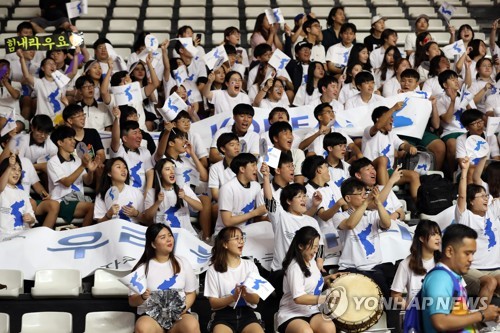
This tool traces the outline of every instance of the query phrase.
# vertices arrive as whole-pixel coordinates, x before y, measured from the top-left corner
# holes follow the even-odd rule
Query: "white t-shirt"
[[[239,136],[239,140],[241,145],[241,153],[250,153],[254,155],[259,155],[259,135],[250,129],[249,129],[244,136],[240,137]],[[219,129],[215,134],[212,141],[211,148],[217,148],[217,141],[222,133],[228,133],[232,132],[232,129],[234,125],[230,125]]]
[[[314,45],[311,50],[310,61],[319,62],[323,64],[327,63],[326,62],[326,54],[324,46],[320,43],[315,45]]]
[[[148,148],[140,147],[138,148],[137,152],[131,151],[126,151],[124,146],[121,144],[117,152],[114,152],[111,148],[111,158],[122,157],[126,162],[129,170],[130,178],[130,185],[139,189],[144,190],[146,186],[146,172],[153,168],[152,161],[151,153],[146,149]]]
[[[267,154],[268,148],[272,147],[273,145],[269,136],[269,131],[264,132],[260,133],[259,138],[259,151],[261,156],[263,156]],[[298,149],[298,147],[301,141],[301,137],[296,134],[296,132],[292,132],[293,138],[292,144],[291,147],[293,149]]]
[[[328,152],[323,148],[323,143],[325,135],[324,134],[320,134],[307,148],[308,152],[313,152],[317,155],[322,156],[326,158],[328,156]],[[345,134],[342,129],[333,127],[332,125],[331,130],[333,134],[334,132],[342,134],[346,139],[347,141],[347,145],[348,145],[354,142],[353,141],[349,136],[350,135]],[[311,129],[311,131],[307,133],[304,137],[304,139],[306,139],[317,133],[318,129]]]
[[[375,85],[375,89],[380,89],[384,85],[387,80],[388,80],[395,76],[393,75],[395,74],[393,69],[388,68],[386,72],[386,76],[385,80],[383,79],[382,78],[382,72],[379,67],[379,69],[375,69],[374,73]]]
[[[441,120],[441,125],[443,129],[443,133],[441,134],[441,138],[449,134],[456,133],[465,133],[466,131],[460,121],[460,117],[464,109],[460,109],[460,97],[456,96],[454,115],[452,120],[449,124]],[[437,103],[437,107],[439,116],[441,116],[447,112],[447,110],[451,103],[450,97],[444,94],[438,98]]]
[[[236,176],[229,166],[224,168],[224,160],[222,160],[210,166],[209,171],[209,177],[208,188],[214,188],[219,189],[222,185],[228,182]]]
[[[197,234],[190,221],[190,215],[189,206],[187,202],[183,199],[183,206],[179,208],[175,207],[177,202],[177,196],[174,190],[167,191],[163,189],[164,199],[158,208],[160,212],[163,212],[165,216],[165,223],[173,229],[176,228],[182,228],[188,231],[194,235],[198,235]],[[147,193],[144,205],[147,210],[156,202],[155,189],[149,189]],[[189,184],[185,184],[182,188],[184,191],[186,196],[200,203],[199,199],[190,187]]]
[[[500,200],[494,200],[493,203],[488,206],[488,209],[484,217],[475,214],[467,209],[461,214],[457,204],[455,211],[455,219],[459,224],[463,224],[475,230],[478,234],[477,245],[477,250],[474,256],[471,268],[477,269],[500,269]]]
[[[0,241],[4,239],[15,235],[23,230],[23,214],[29,214],[33,217],[35,217],[29,198],[28,194],[24,191],[18,188],[12,188],[8,184],[0,194]]]
[[[417,275],[412,271],[410,270],[409,265],[410,257],[407,257],[400,263],[396,272],[391,288],[391,290],[397,292],[402,293],[406,291],[407,293],[406,301],[410,302],[420,290],[422,287],[423,280],[426,275]],[[424,268],[429,272],[436,264],[433,257],[432,259],[426,260],[422,260]]]
[[[486,137],[486,140],[488,144],[489,148],[489,153],[488,158],[492,158],[500,156],[500,152],[498,143],[497,139],[494,134]],[[467,134],[465,133],[457,138],[456,141],[456,158],[463,158],[467,156],[466,147]],[[472,164],[476,164],[474,160],[472,160]]]
[[[313,218],[307,215],[298,216],[287,212],[283,209],[281,205],[276,205],[276,210],[273,212],[268,212],[268,216],[270,219],[274,233],[274,237],[275,241],[274,245],[273,260],[270,268],[274,271],[281,269],[283,260],[297,231],[303,227],[310,226],[316,229],[321,235],[321,231],[317,221]],[[320,241],[320,245],[323,245],[323,239],[321,236]]]
[[[113,121],[111,114],[107,106],[103,103],[95,101],[94,105],[87,106],[82,102],[78,103],[83,107],[83,110],[86,116],[85,121],[85,128],[93,128],[99,131],[104,131],[105,127],[108,127],[112,125]]]
[[[338,230],[341,242],[344,246],[341,256],[339,260],[339,265],[341,269],[355,268],[359,270],[369,270],[382,262],[382,256],[380,244],[380,232],[379,227],[380,219],[377,211],[367,211],[353,230],[342,230],[338,227],[344,220],[348,218],[350,214],[347,211],[338,213],[333,216],[333,224]]]
[[[411,50],[415,51],[416,49],[416,41],[417,37],[416,33],[408,33],[406,36],[404,48],[405,51],[409,51]]]
[[[345,47],[342,43],[338,43],[329,47],[329,48],[326,55],[326,61],[328,62],[332,62],[334,66],[338,67],[339,68],[346,66],[347,66],[347,62],[349,58],[351,50],[354,44],[353,45],[352,43],[350,47]],[[335,62],[335,54],[342,54],[344,58],[344,62],[343,63],[339,63]]]
[[[471,93],[475,96],[477,94],[485,87],[488,82],[481,79],[474,79],[473,81],[472,79],[472,84],[468,91]],[[487,97],[491,94],[491,89],[488,89],[481,99],[481,100],[475,103],[477,109],[484,113],[486,112],[485,108],[486,104],[485,105]]]
[[[16,185],[18,188],[25,191],[28,196],[30,196],[30,192],[31,188],[32,185],[38,182],[40,182],[40,179],[32,163],[28,159],[24,157],[20,157],[21,164],[22,168],[22,172],[21,176],[22,176],[21,184]]]
[[[171,259],[164,263],[160,263],[153,259],[149,260],[148,273],[146,279],[147,288],[151,291],[175,289],[178,290],[180,295],[184,297],[186,293],[195,292],[198,286],[194,271],[188,260],[184,259],[183,257],[175,256],[180,266],[180,272],[174,275]],[[144,275],[145,266],[143,265],[136,270],[139,276]],[[144,303],[137,308],[137,314],[143,314],[145,311]],[[129,290],[129,295],[136,295],[135,291]]]
[[[220,188],[219,195],[219,212],[214,234],[218,234],[221,229],[225,227],[221,215],[221,211],[229,211],[233,215],[242,215],[248,213],[256,208],[256,200],[257,196],[260,191],[260,185],[255,181],[251,181],[248,188],[243,187],[237,178],[235,177]],[[234,225],[244,230],[244,226],[252,222],[251,220]]]
[[[383,100],[384,98],[381,96],[376,94],[372,94],[370,100],[366,103],[363,101],[360,94],[356,94],[346,101],[345,106],[345,110],[351,109],[354,108],[365,105],[367,106],[373,103],[375,103]]]
[[[20,108],[19,99],[14,99],[5,86],[1,86],[0,89],[0,116],[8,117],[10,113],[10,107],[14,109],[16,114],[20,114]],[[22,88],[21,84],[15,81],[11,81],[11,85],[14,90],[21,92]]]
[[[124,214],[122,207],[126,206],[130,206],[136,208],[141,214],[144,210],[144,195],[140,190],[129,185],[125,184],[123,189],[118,195],[118,199],[113,200],[108,194],[110,189],[107,191],[104,199],[102,199],[100,194],[96,195],[95,203],[94,208],[94,219],[100,219],[104,217],[113,204],[118,204],[120,207],[120,211],[116,217],[125,220],[135,223],[141,222],[135,217],[130,217]]]
[[[440,96],[444,94],[444,89],[440,86],[438,78],[438,76],[434,76],[436,77],[431,77],[426,80],[423,85],[422,90],[432,96],[435,96],[439,98]]]
[[[18,151],[18,155],[21,157],[25,157],[30,160],[33,164],[38,163],[44,163],[48,161],[51,157],[57,154],[58,149],[55,145],[48,137],[41,146],[34,143],[30,145],[30,134],[24,133],[20,133],[15,136],[9,143],[10,151]]]
[[[344,111],[344,105],[338,101],[334,99],[328,104],[330,104],[330,105],[335,112],[339,112]],[[318,105],[323,103],[320,98],[319,98],[310,102],[309,105],[314,106],[314,107]]]
[[[296,317],[310,317],[319,312],[318,305],[303,305],[295,303],[294,299],[304,295],[320,295],[324,282],[323,278],[314,260],[312,260],[308,263],[311,274],[309,277],[305,277],[305,276],[297,262],[294,259],[286,270],[283,282],[283,290],[284,294],[280,302],[278,314],[277,318],[278,326],[290,319]]]
[[[380,68],[384,59],[386,49],[385,51],[385,49],[382,45],[381,47],[374,49],[370,54],[370,58],[369,56],[370,61],[370,65],[371,63],[373,69],[377,69]]]
[[[494,94],[496,95],[492,95],[488,96],[485,102],[485,109],[484,107],[485,112],[488,112],[493,111],[493,113],[496,107],[500,112],[500,94]]]
[[[370,135],[370,131],[371,125],[364,130],[362,141],[362,151],[364,156],[372,160],[373,160],[381,156],[387,157],[389,161],[388,162],[387,169],[393,168],[393,164],[395,161],[395,150],[398,150],[401,145],[405,142],[399,138],[393,131],[389,131],[386,135],[379,131],[372,137]]]
[[[34,84],[33,88],[37,96],[37,104],[36,115],[43,114],[48,115],[54,122],[56,115],[60,115],[62,121],[62,112],[65,106],[61,101],[61,96],[66,93],[66,88],[59,88],[55,82],[56,81],[49,81],[45,77],[41,79],[34,77]]]
[[[298,89],[293,102],[293,105],[298,106],[309,105],[315,100],[319,98],[321,94],[320,93],[317,87],[315,88],[314,89],[312,94],[310,96],[306,91],[306,85],[303,85]]]
[[[77,156],[70,155],[73,157],[68,161],[62,161],[59,155],[54,155],[47,163],[47,167],[49,191],[52,199],[60,202],[64,196],[73,192],[79,192],[84,193],[83,177],[86,173],[85,169],[68,188],[58,181],[69,176],[82,165],[81,159]]]
[[[350,177],[349,168],[350,168],[350,164],[342,160],[341,160],[338,166],[334,167],[330,166],[330,164],[328,168],[330,173],[330,183],[329,181],[330,186],[334,185],[340,189],[341,185],[344,181]]]
[[[230,295],[234,295],[235,286],[238,284],[242,284],[250,272],[259,274],[257,266],[255,265],[253,261],[245,259],[241,259],[240,264],[236,267],[227,267],[227,271],[222,273],[215,270],[213,265],[210,265],[206,274],[204,296],[208,298],[222,298]],[[237,306],[248,306],[254,308],[258,305],[247,303],[241,296]],[[234,301],[227,306],[232,308],[235,304]],[[220,309],[211,309],[215,311]]]
[[[346,83],[348,84],[344,84],[339,94],[338,100],[341,104],[345,105],[346,101],[348,100],[355,95],[359,94],[359,91],[354,84],[350,83]]]
[[[383,85],[383,91],[382,93],[383,97],[390,97],[398,94],[401,88],[401,86],[397,76],[393,76],[393,77],[385,81]]]
[[[318,208],[318,212],[321,209],[327,210],[333,207],[337,201],[341,199],[342,197],[341,193],[339,188],[335,186],[327,186],[316,188],[311,184],[309,182],[306,186],[308,200],[307,207],[310,208],[312,204],[312,199],[315,192],[318,191],[322,194],[322,200]],[[332,218],[326,221],[322,219],[317,215],[314,217],[317,221],[321,231],[323,235],[331,233],[336,233],[336,228],[333,224]]]
[[[235,97],[230,96],[226,90],[211,90],[212,95],[212,99],[208,101],[214,105],[214,114],[218,114],[223,113],[228,114],[232,114],[235,106],[242,103],[245,104],[251,104],[250,99],[247,94],[243,92],[239,92]]]

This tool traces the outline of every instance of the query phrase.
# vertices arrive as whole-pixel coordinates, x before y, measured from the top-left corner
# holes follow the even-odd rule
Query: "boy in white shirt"
[[[363,155],[372,160],[377,172],[377,180],[379,184],[386,185],[389,178],[389,173],[393,173],[395,160],[395,151],[404,151],[412,156],[418,153],[416,147],[401,139],[392,131],[393,127],[393,113],[403,108],[403,102],[397,102],[390,110],[388,107],[382,106],[375,108],[372,114],[373,126],[367,127],[364,131],[362,142]],[[409,183],[410,187],[410,194],[413,200],[416,201],[418,188],[420,187],[420,176],[416,171],[410,170],[402,170],[403,175],[398,185]]]
[[[232,161],[240,152],[240,145],[238,136],[230,131],[229,133],[222,133],[217,140],[217,148],[224,157],[222,160],[210,166],[209,173],[209,182],[208,186],[211,192],[213,201],[216,202],[218,201],[220,187],[232,179],[236,176],[230,167]],[[212,205],[216,208],[216,204]]]
[[[344,111],[344,105],[338,101],[339,85],[338,81],[334,76],[326,75],[318,81],[318,90],[322,95],[317,99],[312,101],[309,105],[316,106],[323,103],[329,103],[335,111],[335,112],[339,112]]]
[[[356,26],[352,23],[347,22],[341,25],[340,32],[341,42],[333,45],[328,49],[326,56],[326,60],[329,71],[336,75],[341,74],[346,66],[349,58],[350,52],[353,46],[353,42],[356,38],[356,34],[357,30]],[[341,64],[335,63],[334,54],[342,53],[345,61]]]
[[[332,132],[325,135],[323,139],[323,148],[328,154],[326,158],[330,175],[330,179],[329,183],[331,187],[333,185],[340,189],[341,185],[343,181],[350,177],[349,172],[350,164],[345,161],[345,155],[347,151],[347,140],[345,136],[340,133]]]
[[[74,138],[76,134],[75,130],[67,126],[61,125],[53,131],[50,138],[52,142],[58,146],[58,153],[49,160],[47,164],[48,177],[49,181],[49,192],[54,200],[60,202],[60,209],[59,216],[63,218],[66,222],[71,223],[73,218],[83,218],[83,226],[88,226],[92,224],[93,218],[94,205],[89,198],[84,196],[84,184],[89,185],[92,183],[95,171],[98,165],[102,162],[98,155],[93,162],[90,156],[87,152],[81,159],[73,154],[75,149],[76,142]]]
[[[223,159],[223,157],[217,149],[217,139],[222,133],[233,132],[239,137],[241,145],[241,152],[246,153],[250,153],[258,157],[259,155],[259,135],[250,129],[255,111],[251,105],[247,104],[237,104],[233,110],[233,114],[234,124],[232,125],[221,128],[215,133],[210,147],[209,156],[209,161],[213,164]]]
[[[256,180],[257,178],[257,160],[254,155],[247,153],[241,153],[233,159],[230,166],[232,171],[237,175],[234,178],[220,188],[219,195],[219,213],[215,228],[215,236],[223,227],[236,226],[244,230],[245,225],[252,223],[254,218],[261,216],[266,213],[265,205],[256,206],[256,198],[260,191],[260,187]]]
[[[269,126],[278,121],[282,121],[289,122],[290,118],[289,114],[286,108],[280,107],[275,107],[269,112],[268,120]],[[272,142],[269,136],[269,129],[259,134],[260,138],[259,147],[260,155],[263,156],[267,154],[268,148],[272,146]],[[296,133],[293,133],[293,137],[292,148],[299,148],[300,138]]]
[[[355,84],[360,93],[351,97],[346,101],[345,106],[345,110],[351,109],[357,107],[374,103],[375,103],[384,99],[379,95],[374,93],[375,89],[375,81],[374,77],[372,73],[367,71],[362,71],[355,76]]]
[[[385,54],[386,49],[392,46],[397,46],[398,35],[396,31],[392,29],[386,29],[381,33],[381,38],[383,45],[378,48],[374,49],[370,54],[370,63],[374,70],[380,68],[383,62]]]

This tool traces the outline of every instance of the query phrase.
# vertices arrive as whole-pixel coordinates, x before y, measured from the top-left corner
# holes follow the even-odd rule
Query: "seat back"
[[[85,321],[85,333],[106,333],[110,332],[117,333],[133,333],[135,324],[135,314],[131,312],[107,311],[101,311],[99,312],[93,312],[87,313]]]
[[[6,313],[0,313],[0,333],[9,333],[10,331],[10,316]]]
[[[71,297],[69,296],[77,297],[82,290],[82,282],[79,270],[71,269],[46,269],[44,270],[40,270],[35,273],[35,285],[31,290],[33,297]]]
[[[122,283],[118,279],[128,275],[131,271],[119,271],[104,269],[96,269],[94,276],[94,285],[92,288],[92,294],[94,297],[111,296],[128,296],[128,288]]]
[[[18,297],[20,293],[24,293],[23,278],[23,272],[19,270],[0,269],[0,273],[2,285],[3,283],[8,288],[0,290],[0,298]]]
[[[21,333],[44,333],[48,332],[55,333],[72,333],[72,317],[71,313],[63,312],[34,312],[32,313],[25,313],[22,317]]]

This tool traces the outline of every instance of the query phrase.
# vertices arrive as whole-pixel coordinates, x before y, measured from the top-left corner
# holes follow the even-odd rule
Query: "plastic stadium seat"
[[[369,8],[365,7],[346,7],[345,9],[345,13],[346,17],[351,18],[363,18],[368,19],[372,16]],[[328,12],[325,14],[327,15],[330,13]]]
[[[262,13],[264,13],[265,8],[257,7],[246,7],[245,10],[245,15],[247,19],[247,25],[249,20],[248,19],[252,20]],[[255,23],[254,21],[253,23]]]
[[[277,3],[278,7],[289,6],[303,6],[303,4],[302,0],[277,0]]]
[[[411,31],[411,27],[410,26],[408,20],[404,19],[388,19],[386,22],[386,28],[390,28],[395,30],[398,31]]]
[[[331,9],[334,5],[334,1],[330,0],[309,0],[309,4],[312,6],[329,6],[330,8]]]
[[[153,32],[157,32],[155,31],[162,32],[169,32],[171,29],[171,24],[170,20],[157,20],[148,19],[144,20],[144,31]]]
[[[128,287],[127,287],[117,279],[125,276],[131,272],[129,271],[119,271],[104,269],[96,269],[94,277],[94,285],[91,291],[93,296],[97,297],[120,296],[127,297],[128,293]],[[130,49],[129,52],[130,55]]]
[[[91,20],[80,19],[76,21],[76,25],[79,30],[79,31],[90,32],[95,32],[100,33],[103,29],[103,24],[102,20],[97,19]]]
[[[371,21],[367,19],[352,19],[348,22],[355,24],[357,29],[357,31],[369,31],[371,28]]]
[[[109,7],[110,3],[110,0],[88,0],[88,6],[97,7]]]
[[[26,313],[22,315],[21,333],[72,333],[72,317],[71,313],[65,312],[34,312],[30,313]]]
[[[171,7],[149,7],[146,9],[146,13],[145,17],[146,19],[157,18],[166,18],[170,19],[172,17],[173,13],[173,8]]]
[[[403,0],[403,3],[407,5],[416,6],[431,6],[430,0]]]
[[[168,6],[172,7],[173,5],[173,1],[171,0],[149,0],[148,3],[148,7],[151,6]]]
[[[24,18],[28,19],[33,18],[40,15],[40,9],[37,7],[17,7],[19,8],[15,8],[12,18],[17,19]]]
[[[5,27],[4,32],[9,33],[16,33],[17,31],[17,27],[19,24],[20,23],[24,21],[25,20],[7,20],[7,24]],[[2,33],[2,39],[4,38]]]
[[[101,7],[89,7],[88,9],[88,13],[83,16],[83,17],[88,18],[93,18],[102,19],[106,18],[107,14],[107,11]]]
[[[178,23],[178,27],[180,27],[186,25],[193,27],[196,33],[205,31],[205,21],[199,19],[195,20],[183,19],[179,19]]]
[[[206,14],[206,11],[205,7],[180,7],[179,10],[179,18],[205,18]]]
[[[1,277],[0,282],[7,286],[7,288],[0,290],[0,298],[17,298],[20,294],[24,293],[23,278],[23,272],[19,270],[0,269],[0,274]]]
[[[4,45],[0,44],[0,58],[6,57],[5,56],[6,52],[4,48],[2,46]]]
[[[142,5],[143,1],[141,0],[116,0],[116,7],[125,6],[134,6],[139,7]]]
[[[380,7],[376,9],[377,13],[378,14],[384,17],[391,18],[397,18],[404,17],[404,12],[403,14],[402,8],[398,7]]]
[[[0,313],[0,333],[9,333],[10,331],[10,318],[9,314],[5,313]]]
[[[280,7],[281,11],[285,19],[292,19],[297,15],[301,13],[304,13],[304,8],[302,7]]]
[[[224,40],[224,34],[221,32],[217,33],[213,33],[212,36],[212,42],[215,46],[216,45],[220,43]]]
[[[437,6],[439,6],[443,3],[446,2],[454,6],[461,6],[462,4],[462,0],[436,0],[434,1]],[[475,3],[478,0],[474,0]]]
[[[93,51],[92,47],[91,47],[94,42],[99,38],[99,34],[97,33],[85,32],[84,34],[84,38],[85,42],[88,46],[88,50],[90,51],[91,50]]]
[[[321,21],[322,20],[327,19],[328,16],[331,8],[329,7],[311,7],[311,12],[315,14],[316,18]],[[327,26],[323,27],[326,28],[326,27]],[[353,8],[352,6],[351,8]]]
[[[114,48],[115,52],[120,56],[124,59],[122,60],[128,61],[128,57],[130,56],[131,52],[131,48],[129,47],[127,48]],[[87,192],[85,189],[85,193],[87,194]]]
[[[107,311],[102,311],[100,312],[90,312],[86,314],[85,321],[85,333],[106,333],[110,332],[115,333],[133,333],[135,325],[135,314],[131,312]]]
[[[478,25],[475,19],[456,19],[452,17],[451,22],[457,29],[462,25],[465,24],[469,24],[473,29],[473,31],[478,31],[480,30]]]
[[[220,6],[222,7],[214,7],[212,13],[214,19],[221,18],[236,18],[236,20],[239,16],[239,11],[238,7],[225,7]]]
[[[200,1],[198,0],[180,0],[180,7],[187,6],[200,6]]]
[[[117,18],[121,19],[125,18],[129,18],[137,20],[139,18],[140,12],[140,8],[136,7],[116,7],[113,11],[112,16],[113,18]]]
[[[493,6],[494,4],[495,3],[491,0],[468,0],[467,3],[468,6]]]
[[[220,19],[218,20],[213,20],[212,23],[212,27],[213,31],[219,31],[223,32],[227,27],[232,26],[239,28],[240,25],[239,20],[224,20]]]
[[[39,0],[20,0],[19,2],[19,6],[24,7],[38,7],[39,5]]]
[[[367,4],[365,0],[340,0],[340,4],[346,7],[349,6],[366,6]]]
[[[406,37],[408,33],[414,33],[412,32],[398,32],[398,35],[397,46],[404,46]]]
[[[270,7],[270,0],[244,0],[245,5],[246,7],[250,6],[259,7],[264,7],[262,8]],[[262,9],[261,9],[262,11],[264,10]]]
[[[470,18],[471,16],[472,15],[468,12],[468,8],[466,7],[455,7],[455,11],[453,15],[453,18]]]
[[[213,2],[212,2],[214,7],[223,6],[231,6],[235,5],[235,1],[233,0],[213,0]]]
[[[363,43],[365,37],[366,37],[371,34],[368,32],[359,32],[359,30],[356,34],[356,39],[358,43]]]
[[[446,32],[432,32],[431,34],[434,41],[435,41],[440,45],[445,45],[449,44],[449,42],[450,34]]]
[[[31,290],[31,293],[34,298],[71,297],[78,297],[81,291],[82,283],[79,270],[71,269],[47,269],[43,270],[40,270],[35,273],[35,282],[34,286]]]
[[[2,19],[7,17],[8,13],[8,8],[1,7],[0,10],[0,18],[2,18]]]
[[[137,28],[137,21],[133,20],[117,19],[111,19],[109,23],[109,31],[112,32],[131,32],[135,33]]]
[[[135,37],[133,33],[108,33],[107,35],[106,33],[106,38],[110,41],[113,46],[121,45],[122,46],[132,46],[134,42],[135,38]]]
[[[399,5],[397,0],[371,0],[372,4],[377,7],[380,6],[397,6]]]
[[[409,7],[408,10],[410,17],[416,18],[417,17],[422,14],[428,15],[430,19],[431,18],[436,18],[438,17],[436,12],[434,8],[432,7]]]

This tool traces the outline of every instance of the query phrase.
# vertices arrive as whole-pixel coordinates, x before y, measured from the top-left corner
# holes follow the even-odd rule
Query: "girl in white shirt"
[[[399,94],[401,89],[401,78],[400,76],[403,71],[411,67],[410,63],[406,58],[402,58],[396,61],[394,66],[395,70],[395,75],[391,78],[386,81],[383,86],[382,95],[385,97],[390,97]]]
[[[34,213],[27,193],[18,187],[22,182],[22,172],[21,161],[17,155],[12,154],[9,158],[3,160],[0,164],[0,241],[21,232],[27,226],[31,227],[36,221]]]
[[[251,104],[249,97],[243,90],[243,78],[239,72],[231,71],[226,74],[224,82],[227,89],[223,90],[211,90],[212,83],[215,81],[215,75],[213,72],[209,74],[207,83],[203,89],[203,95],[208,101],[214,105],[214,114],[224,113],[228,114],[232,113],[234,107],[239,103]]]
[[[380,90],[383,86],[386,81],[390,79],[394,76],[394,65],[398,60],[402,58],[398,48],[394,46],[391,46],[386,49],[383,61],[380,68],[374,70],[374,75],[375,79],[376,89]]]
[[[203,207],[200,201],[187,182],[182,188],[176,183],[175,162],[167,157],[158,161],[154,167],[155,175],[153,182],[153,188],[148,190],[146,197],[145,204],[144,222],[148,223],[166,223],[173,228],[183,228],[195,235],[197,234],[192,225],[190,219],[189,207],[196,211],[200,211]]]
[[[310,102],[320,97],[320,93],[317,88],[319,80],[325,76],[325,71],[322,63],[318,62],[310,62],[308,69],[307,80],[305,85],[303,85],[298,89],[293,102],[293,105],[298,106],[309,105]]]
[[[103,183],[99,195],[96,196],[94,211],[94,218],[101,222],[116,218],[122,219],[136,223],[140,222],[140,217],[144,209],[144,195],[138,188],[128,185],[130,176],[126,162],[121,156],[107,160],[105,166]]]
[[[135,332],[174,333],[188,332],[193,333],[200,333],[200,327],[197,319],[187,312],[193,304],[196,298],[196,292],[197,286],[196,277],[192,268],[188,261],[175,255],[174,250],[175,240],[171,229],[167,226],[163,224],[154,224],[147,228],[145,235],[146,239],[144,252],[136,265],[132,270],[145,275],[147,288],[144,293],[140,294],[130,291],[128,300],[130,306],[137,307],[137,312],[139,315],[144,314],[137,319],[135,326]],[[172,327],[168,330],[164,330],[153,318],[145,314],[145,308],[144,303],[151,295],[152,291],[162,290],[173,289],[179,290],[180,297],[185,297],[185,309],[182,313],[179,319],[174,322]]]
[[[242,259],[241,257],[246,237],[238,227],[226,227],[221,230],[215,239],[215,243],[212,249],[211,265],[209,266],[206,277],[204,295],[209,300],[211,307],[215,312],[209,324],[209,332],[220,333],[230,330],[234,332],[259,333],[264,332],[253,310],[259,301],[259,295],[249,291],[246,286],[242,284],[250,273],[258,274],[258,269],[252,260]]]
[[[311,331],[315,333],[332,333],[336,332],[336,328],[333,322],[324,316],[319,312],[318,305],[326,302],[326,296],[320,294],[326,280],[327,284],[339,274],[328,275],[324,279],[314,259],[319,247],[320,235],[316,229],[307,225],[298,230],[295,235],[283,261],[283,268],[285,272],[283,284],[283,290],[284,294],[280,302],[277,319],[278,323],[278,332],[283,333],[292,333],[307,332]]]
[[[359,90],[357,88],[355,84],[354,79],[357,74],[363,70],[362,64],[358,62],[354,62],[347,66],[346,75],[347,73],[346,82],[350,82],[345,84],[344,84],[339,94],[338,100],[341,104],[345,104],[345,102],[355,95],[359,94]]]
[[[485,103],[487,98],[491,93],[491,87],[495,85],[495,83],[492,78],[492,76],[494,65],[492,60],[488,58],[481,58],[476,65],[476,69],[477,73],[476,78],[473,78],[471,86],[469,90],[474,96],[474,103],[476,103],[477,109],[486,114],[486,107]]]
[[[441,231],[439,226],[436,222],[428,220],[421,220],[417,225],[410,250],[410,255],[399,264],[394,280],[391,287],[391,295],[395,301],[401,304],[401,308],[405,309],[406,307],[422,287],[422,283],[425,276],[436,264],[439,260],[440,256],[441,240]],[[405,290],[408,296],[404,300],[402,295]]]

